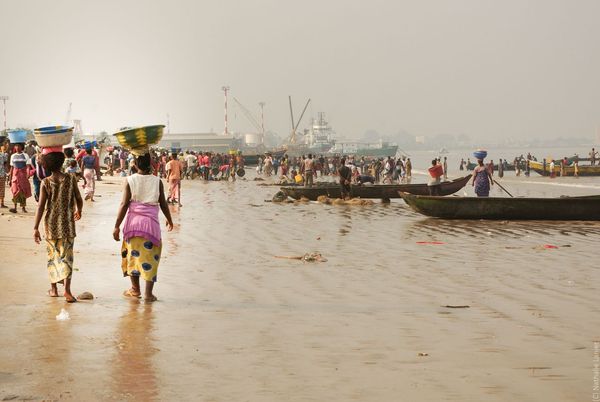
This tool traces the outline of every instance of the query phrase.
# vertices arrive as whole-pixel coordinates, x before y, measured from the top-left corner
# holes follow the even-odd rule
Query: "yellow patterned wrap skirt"
[[[136,276],[141,277],[144,281],[157,282],[157,273],[162,249],[162,245],[157,245],[145,238],[141,237],[134,237],[123,241],[121,251],[123,276]]]
[[[46,239],[47,251],[48,256],[47,265],[48,270],[51,283],[56,283],[71,278],[73,267],[73,252],[74,238],[66,238],[62,239]]]

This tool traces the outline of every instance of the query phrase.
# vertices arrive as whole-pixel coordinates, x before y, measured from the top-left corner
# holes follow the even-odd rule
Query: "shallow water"
[[[247,179],[234,182],[183,182],[182,208],[171,207],[176,229],[166,234],[156,293],[161,301],[150,306],[121,297],[128,281],[120,276],[119,244],[110,238],[121,191],[118,178],[102,183],[96,204],[87,203],[77,232],[74,289],[92,291],[98,299],[65,306],[62,300],[45,298],[44,250],[30,241],[31,217],[0,217],[0,248],[5,256],[0,271],[9,285],[0,295],[0,340],[4,346],[0,351],[0,395],[56,399],[258,401],[352,400],[383,401],[413,400],[574,401],[590,397],[593,348],[600,326],[597,257],[600,222],[510,222],[448,221],[422,217],[398,200],[361,207],[308,204],[276,204],[267,202],[278,188],[257,185],[250,171]],[[518,197],[597,194],[596,178],[544,178],[506,177],[501,183]],[[315,264],[277,257],[297,256],[317,250],[329,261]],[[63,323],[53,319],[63,306],[70,311],[71,320]],[[468,309],[447,309],[445,305],[469,305]]]

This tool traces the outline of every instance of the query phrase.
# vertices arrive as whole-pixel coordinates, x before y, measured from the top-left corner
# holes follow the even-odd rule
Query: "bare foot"
[[[17,209],[15,208],[11,208],[10,207],[9,212],[13,213],[17,213]]]
[[[144,301],[147,302],[154,302],[158,300],[156,296],[152,295],[151,294],[148,298],[148,296],[144,297]]]
[[[69,293],[65,293],[64,295],[66,300],[68,303],[72,303],[77,302],[77,300],[73,295]]]
[[[23,213],[27,213],[27,211],[25,207],[22,207],[22,211]]]
[[[5,204],[1,204],[0,207],[1,208],[8,208]]]
[[[47,294],[49,295],[47,296],[54,297],[58,297],[58,294],[57,289],[50,289],[51,290],[48,290]]]
[[[131,289],[125,290],[123,293],[124,296],[127,297],[140,298],[142,293],[132,288]]]

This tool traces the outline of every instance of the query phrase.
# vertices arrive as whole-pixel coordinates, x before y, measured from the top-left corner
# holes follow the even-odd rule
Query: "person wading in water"
[[[345,164],[345,158],[340,159],[340,166],[338,169],[338,173],[340,182],[341,198],[344,199],[350,198],[352,175],[351,169]]]

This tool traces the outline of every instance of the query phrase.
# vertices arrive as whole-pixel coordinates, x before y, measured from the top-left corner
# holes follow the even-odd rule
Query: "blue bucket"
[[[487,156],[487,151],[483,150],[478,150],[474,152],[473,155],[476,159],[480,159],[482,160],[486,158]]]
[[[27,130],[10,130],[9,132],[8,130],[8,135],[10,142],[14,144],[17,143],[25,143],[27,139],[26,139],[28,132]]]

